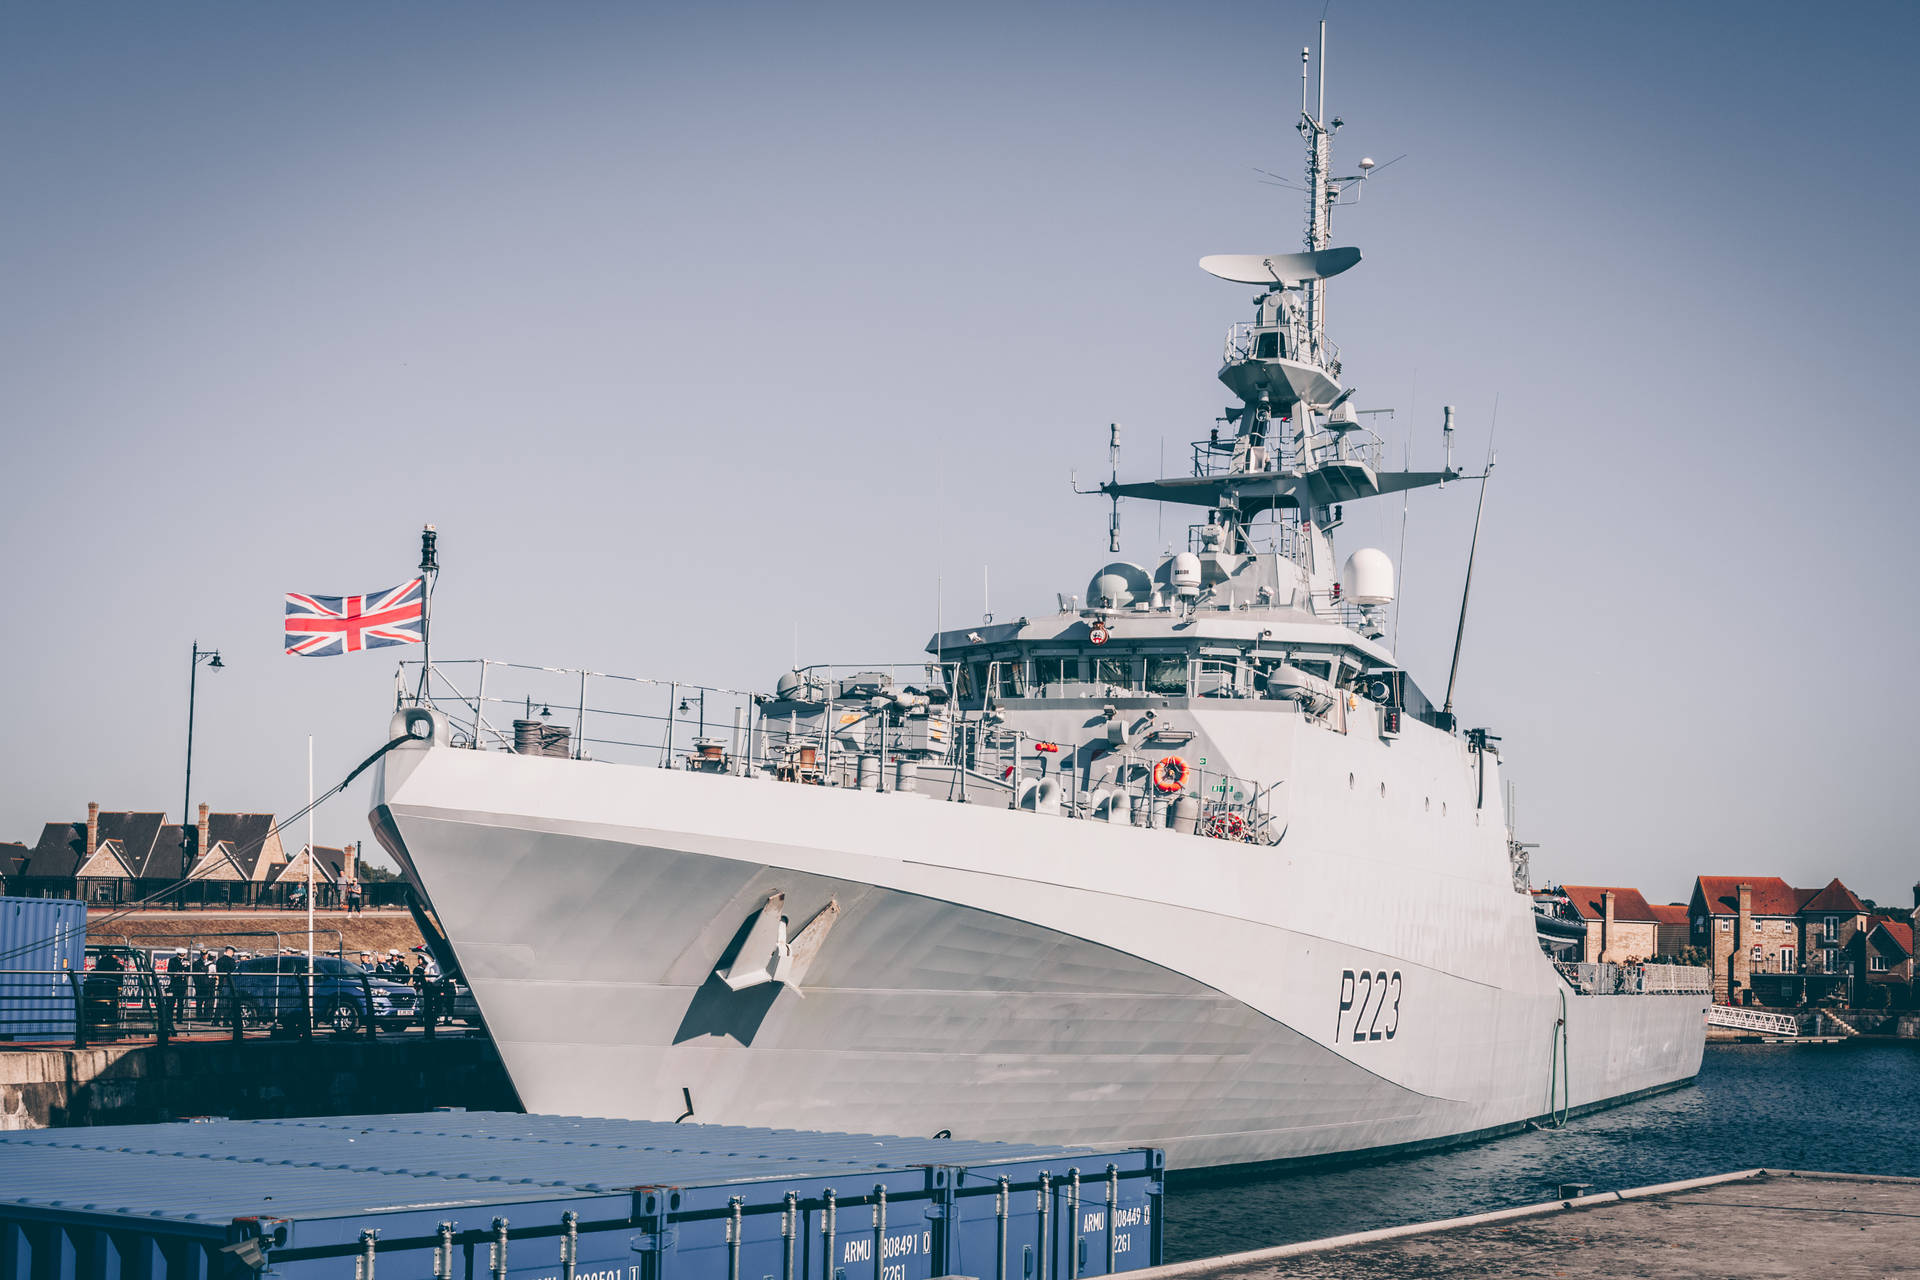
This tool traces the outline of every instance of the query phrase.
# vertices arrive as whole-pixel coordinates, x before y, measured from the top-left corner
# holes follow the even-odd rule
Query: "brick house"
[[[1657,920],[1641,892],[1631,887],[1563,885],[1562,889],[1577,916],[1587,925],[1588,936],[1580,957],[1583,962],[1622,963],[1647,960],[1658,954]]]
[[[260,902],[280,868],[288,861],[272,814],[209,814],[202,804],[200,845],[206,852],[195,858],[187,875],[188,885],[178,896],[186,902],[254,905]]]
[[[1863,902],[1836,878],[1808,899],[1801,908],[1803,931],[1803,970],[1810,974],[1849,975],[1855,973],[1855,938],[1867,930],[1870,923],[1869,911]]]
[[[1687,905],[1683,903],[1651,904],[1650,909],[1657,923],[1655,955],[1670,960],[1678,960],[1691,944],[1691,928]]]
[[[1814,894],[1804,895],[1777,877],[1698,876],[1688,906],[1692,944],[1706,950],[1716,999],[1742,1004],[1746,993],[1755,989],[1755,978],[1765,975],[1799,975],[1802,925],[1801,908]]]
[[[319,846],[312,849],[314,898],[316,907],[335,907],[345,905],[345,887],[357,879],[357,844],[342,847]],[[304,847],[275,871],[271,886],[274,898],[282,904],[289,904],[304,897],[308,878],[309,847]]]
[[[176,902],[254,902],[285,858],[272,814],[210,814],[207,804],[199,805],[198,823],[189,827],[167,823],[162,813],[103,812],[98,803],[89,803],[87,821],[46,823],[38,841],[15,859],[16,869],[5,872],[8,892],[20,896],[70,897],[106,907],[160,896],[168,906]],[[185,889],[174,889],[184,878],[190,882]]]
[[[75,897],[92,904],[111,905],[137,900],[143,874],[169,832],[176,867],[178,863],[178,828],[169,828],[160,812],[103,812],[97,803],[89,803],[86,822],[46,823],[36,844],[29,850],[20,873],[18,892],[26,896]]]
[[[1885,915],[1873,914],[1868,927],[1856,935],[1852,958],[1857,962],[1857,979],[1862,991],[1869,985],[1892,987],[1890,1003],[1898,1006],[1910,1005],[1915,975],[1914,943],[1915,937],[1912,921],[1901,921]]]
[[[1848,996],[1866,955],[1858,940],[1870,925],[1868,907],[1836,877],[1821,889],[1796,889],[1777,877],[1699,877],[1688,907],[1691,943],[1708,951],[1716,997],[1738,1003],[1748,991],[1765,1003],[1785,1006]]]

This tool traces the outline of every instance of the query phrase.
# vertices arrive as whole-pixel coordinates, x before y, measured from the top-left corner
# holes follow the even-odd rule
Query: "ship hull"
[[[1704,1040],[1704,995],[1584,997],[1570,992],[1533,943],[1528,905],[1407,882],[1396,892],[1352,858],[1250,846],[905,796],[878,796],[763,781],[435,748],[393,752],[376,787],[374,827],[445,926],[523,1104],[536,1111],[895,1133],[1164,1147],[1176,1168],[1295,1161],[1455,1141],[1673,1086],[1697,1074]],[[831,924],[796,982],[729,989],[714,973],[735,959],[756,911],[778,893],[795,932],[831,902]]]

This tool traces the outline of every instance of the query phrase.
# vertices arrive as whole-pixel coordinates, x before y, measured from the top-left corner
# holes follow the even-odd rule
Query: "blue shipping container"
[[[495,1113],[437,1112],[426,1114],[101,1127],[0,1133],[0,1280],[277,1276],[297,1280],[355,1276],[357,1280],[921,1280],[958,1273],[990,1280],[1079,1280],[1158,1264],[1163,1154],[1146,1148],[1114,1151],[787,1130]]]
[[[70,899],[0,897],[0,1041],[73,1040],[76,1027],[76,999],[72,976],[84,970],[86,904]]]

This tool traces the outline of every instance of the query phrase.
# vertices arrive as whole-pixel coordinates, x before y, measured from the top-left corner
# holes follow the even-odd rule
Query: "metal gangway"
[[[1797,1038],[1799,1032],[1797,1020],[1790,1015],[1737,1007],[1714,1004],[1708,1007],[1707,1022],[1712,1026]]]

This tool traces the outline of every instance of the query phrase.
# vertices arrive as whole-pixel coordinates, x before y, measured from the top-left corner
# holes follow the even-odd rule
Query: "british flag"
[[[332,656],[364,649],[423,642],[424,604],[423,581],[418,578],[381,592],[335,597],[288,592],[285,597],[285,653],[297,656]]]

